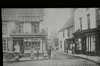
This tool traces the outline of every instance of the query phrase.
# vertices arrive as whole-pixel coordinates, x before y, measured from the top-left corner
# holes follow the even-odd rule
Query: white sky
[[[65,23],[66,21],[67,23],[67,21],[71,15],[72,10],[69,8],[46,8],[45,11],[46,14],[44,18],[44,24],[41,26],[49,28],[48,29],[48,31],[49,37],[52,33],[53,31],[53,33],[58,31]]]

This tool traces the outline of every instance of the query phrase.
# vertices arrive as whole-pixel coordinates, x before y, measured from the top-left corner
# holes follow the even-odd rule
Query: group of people
[[[34,50],[34,49],[33,47],[31,54],[31,58],[37,57],[38,60],[39,57],[39,53],[40,55],[39,50],[40,49]],[[47,53],[49,60],[51,58],[51,47],[47,49]],[[36,51],[36,52],[35,53],[35,51]]]

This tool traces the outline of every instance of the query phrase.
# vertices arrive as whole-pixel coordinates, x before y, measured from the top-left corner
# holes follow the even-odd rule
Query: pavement
[[[90,56],[82,54],[67,54],[69,55],[78,57],[92,61],[96,63],[100,64],[100,57],[98,56]]]
[[[31,57],[23,57],[19,59],[18,60],[17,62],[21,62],[28,61],[32,61],[43,60],[47,60],[49,58],[47,57],[37,57],[39,58],[35,57],[34,58],[33,60]],[[3,59],[3,62],[15,62],[17,60],[15,58],[11,59],[7,60],[9,59]]]

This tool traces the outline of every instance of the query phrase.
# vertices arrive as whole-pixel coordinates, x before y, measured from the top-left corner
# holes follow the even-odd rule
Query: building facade
[[[60,52],[64,52],[64,38],[65,40],[64,35],[64,31],[59,31],[58,33],[58,37],[59,49]]]
[[[59,39],[60,42],[59,43],[63,42],[62,43],[63,47],[63,51],[66,53],[73,53],[74,51],[74,39],[73,34],[75,29],[74,28],[74,9],[71,9],[71,13],[70,17],[67,22],[65,22],[64,26],[59,30],[60,34],[61,34],[59,38],[60,40]],[[62,40],[61,38],[62,36]]]
[[[75,39],[75,48],[76,46],[75,51],[76,53],[80,53],[90,55],[99,55],[100,57],[100,51],[99,53],[100,49],[97,47],[100,47],[100,40],[99,42],[100,34],[100,27],[99,29],[100,23],[99,24],[100,17],[99,19],[100,12],[99,14],[100,10],[99,8],[76,8],[74,14],[75,27],[75,31],[74,35]]]
[[[47,40],[46,42],[47,35],[46,33],[42,31],[41,33],[40,29],[40,25],[43,21],[44,13],[44,9],[20,9],[21,8],[17,9],[11,8],[12,9],[8,8],[10,9],[6,8],[2,8],[2,37],[3,53],[20,53],[25,55],[29,54],[27,55],[31,54],[31,50],[34,49],[34,51],[40,50],[39,51],[40,53],[44,53],[42,52],[46,51],[46,50]]]

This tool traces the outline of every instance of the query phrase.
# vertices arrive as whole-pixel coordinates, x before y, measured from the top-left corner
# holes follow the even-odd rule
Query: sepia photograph
[[[1,8],[2,34],[2,42],[3,62],[3,66],[100,66],[100,8]]]

